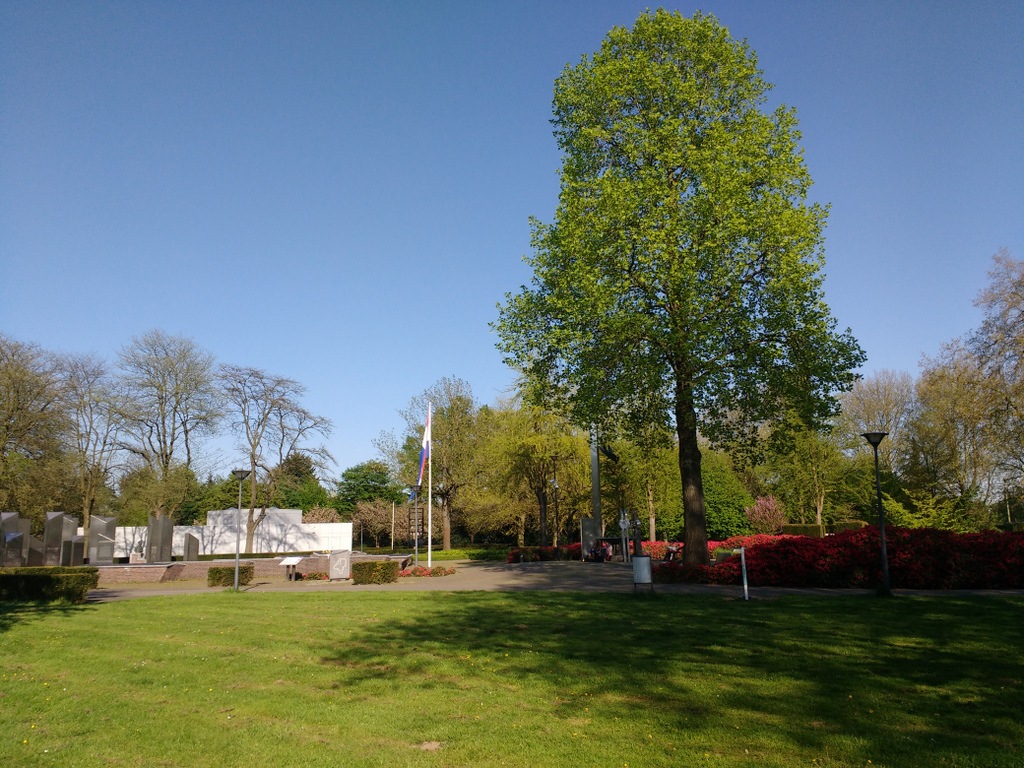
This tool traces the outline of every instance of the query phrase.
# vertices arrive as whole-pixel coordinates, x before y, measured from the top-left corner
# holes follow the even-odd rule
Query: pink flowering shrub
[[[774,496],[758,497],[754,505],[743,510],[751,527],[755,532],[763,534],[773,534],[778,533],[786,522],[786,517],[781,505]]]

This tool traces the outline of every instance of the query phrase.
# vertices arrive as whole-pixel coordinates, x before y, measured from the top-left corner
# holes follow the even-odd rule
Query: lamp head
[[[883,439],[887,436],[888,432],[867,432],[861,434],[873,448],[877,449]]]
[[[240,482],[247,478],[250,475],[251,471],[246,469],[236,469],[232,470],[231,474]]]

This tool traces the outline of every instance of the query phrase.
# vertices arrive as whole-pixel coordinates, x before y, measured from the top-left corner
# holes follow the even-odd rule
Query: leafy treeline
[[[410,513],[405,489],[415,482],[427,402],[433,405],[433,497],[437,540],[551,544],[578,541],[580,519],[591,514],[590,435],[557,414],[513,398],[490,405],[478,404],[467,381],[446,377],[411,400],[402,413],[408,425],[402,435],[383,434],[376,444],[383,460],[368,460],[330,478],[328,453],[309,438],[325,434],[331,425],[301,408],[299,383],[236,367],[215,367],[211,357],[189,340],[154,331],[130,342],[113,366],[88,356],[58,355],[0,334],[0,509],[17,511],[40,526],[47,510],[113,515],[125,524],[144,524],[149,514],[167,514],[181,524],[200,519],[207,510],[235,507],[239,483],[233,476],[198,478],[204,440],[230,429],[255,461],[257,483],[245,482],[243,501],[257,520],[264,505],[304,509],[311,521],[355,520],[375,543],[388,543],[393,522],[399,543],[408,537]],[[976,300],[985,317],[979,328],[950,343],[923,364],[919,375],[882,370],[862,379],[840,397],[841,412],[823,428],[810,428],[794,413],[758,428],[756,443],[700,440],[709,536],[716,539],[763,529],[759,510],[781,509],[775,523],[828,523],[846,519],[874,520],[873,458],[861,432],[887,431],[879,453],[887,518],[894,525],[980,531],[1024,516],[1024,263],[1003,250],[995,255],[989,285]],[[599,436],[603,505],[608,531],[614,535],[620,508],[640,519],[646,538],[678,539],[684,524],[676,445],[669,434],[623,431]],[[243,442],[254,405],[272,402],[275,419],[261,441]],[[242,373],[260,379],[264,389],[232,402],[223,389],[237,384]]]
[[[869,430],[889,433],[879,449],[884,503],[889,523],[907,528],[930,527],[963,532],[989,529],[1024,518],[1024,262],[1002,250],[994,256],[990,285],[976,299],[985,316],[980,328],[944,346],[939,354],[924,361],[919,376],[884,369],[861,379],[839,397],[841,411],[823,425],[810,428],[795,411],[744,428],[754,440],[700,439],[701,465],[709,537],[718,540],[755,531],[774,532],[781,523],[827,525],[846,520],[876,521],[873,452],[861,434]],[[439,536],[455,534],[468,539],[551,544],[578,542],[580,519],[591,514],[590,435],[560,416],[514,398],[494,405],[478,405],[466,381],[445,379],[414,398],[403,412],[408,426],[401,438],[385,434],[377,443],[394,476],[407,486],[415,482],[427,402],[433,403],[434,498]],[[642,521],[644,536],[666,540],[682,538],[683,502],[678,470],[678,447],[670,434],[650,429],[599,435],[604,523],[610,535],[616,535],[620,508]]]
[[[266,507],[276,504],[307,507],[329,500],[316,475],[331,459],[325,448],[314,441],[329,434],[331,422],[308,411],[301,403],[305,388],[298,382],[249,367],[215,364],[212,356],[189,339],[154,330],[130,341],[112,364],[95,356],[58,354],[0,335],[0,509],[18,511],[40,530],[46,511],[78,512],[86,529],[93,514],[115,515],[123,524],[145,524],[149,515],[165,516],[187,523],[204,511],[238,505],[238,481],[234,477],[198,479],[209,459],[202,452],[209,438],[226,432],[234,436],[247,459],[242,467],[250,472],[242,504],[249,506],[247,547]]]

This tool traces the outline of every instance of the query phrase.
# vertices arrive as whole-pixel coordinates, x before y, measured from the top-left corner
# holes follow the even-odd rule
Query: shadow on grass
[[[341,686],[392,678],[403,685],[452,694],[452,674],[436,674],[434,659],[451,663],[462,655],[489,661],[492,675],[566,699],[589,697],[676,735],[699,729],[726,751],[725,739],[748,739],[737,751],[752,747],[766,752],[782,742],[803,755],[836,754],[841,762],[885,759],[889,765],[1020,765],[1024,735],[1024,704],[1018,695],[1024,680],[1024,661],[1019,651],[1019,632],[1024,623],[1024,599],[987,597],[879,600],[870,596],[842,599],[795,597],[759,603],[673,595],[506,593],[435,593],[422,603],[423,616],[379,623],[325,649],[323,662],[338,665]]]
[[[0,601],[0,632],[9,631],[15,624],[26,623],[54,615],[72,615],[95,609],[87,605],[81,604],[60,603]]]

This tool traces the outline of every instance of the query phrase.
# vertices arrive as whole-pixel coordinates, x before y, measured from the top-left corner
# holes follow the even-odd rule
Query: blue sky
[[[192,338],[223,362],[254,366],[299,380],[308,387],[307,407],[336,423],[328,443],[341,469],[375,456],[372,440],[383,430],[402,430],[397,410],[444,375],[464,378],[482,403],[494,402],[512,383],[489,330],[499,300],[530,279],[522,258],[529,250],[528,216],[550,220],[556,204],[559,155],[549,125],[553,80],[566,65],[597,49],[611,26],[632,24],[647,2],[57,2],[9,0],[0,5],[0,332],[57,351],[95,353],[112,360],[123,345],[153,327]],[[816,200],[832,204],[826,240],[826,296],[842,328],[850,326],[869,356],[865,372],[886,368],[916,372],[921,358],[979,323],[972,300],[986,283],[991,255],[1002,246],[1024,258],[1024,5],[1017,1],[929,2],[709,2],[668,5],[686,14],[708,11],[754,49],[777,102],[796,108]],[[227,470],[237,459],[228,443],[215,453],[214,469]]]

